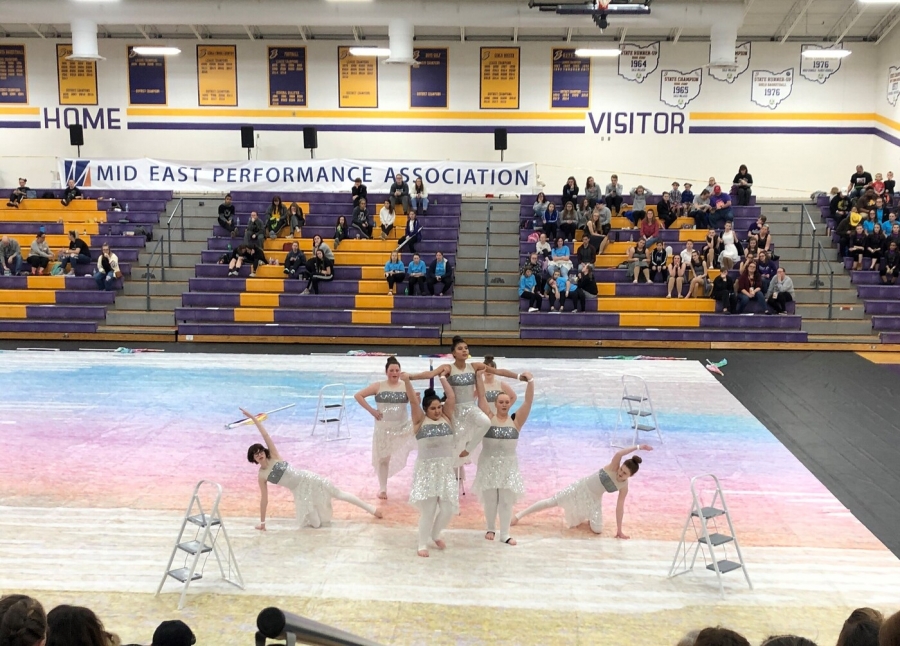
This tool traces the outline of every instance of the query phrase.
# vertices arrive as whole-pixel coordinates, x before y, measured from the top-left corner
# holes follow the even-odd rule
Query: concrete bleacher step
[[[861,305],[837,305],[832,308],[832,315],[834,319],[843,320],[860,320],[865,318],[866,314],[865,308]],[[812,304],[806,303],[796,305],[796,313],[806,319],[827,319],[828,313],[828,304]]]
[[[115,307],[108,311],[117,311],[121,310],[126,311],[145,310],[146,306],[146,294],[139,296],[121,295],[116,298]],[[182,304],[182,298],[180,294],[179,296],[155,296],[151,298],[151,311],[167,311],[171,312]]]
[[[170,336],[172,341],[176,340],[175,336],[178,329],[174,325],[162,326],[136,326],[128,325],[124,326],[116,325],[99,325],[97,331],[99,333],[121,336],[140,335],[149,335]]]
[[[519,225],[518,221],[496,221],[492,219],[491,226],[491,230],[492,234],[517,234],[519,230]],[[486,222],[465,220],[460,223],[460,234],[482,235],[482,240],[486,234]]]
[[[150,328],[161,327],[175,327],[175,320],[172,312],[164,311],[123,310],[117,308],[114,310],[108,310],[106,317],[106,325],[117,326],[134,326]]]
[[[188,282],[184,281],[168,281],[164,282],[151,280],[150,285],[151,296],[179,296],[188,290]],[[146,282],[138,280],[126,282],[123,293],[129,296],[146,296]],[[159,273],[156,269],[157,277],[159,279]]]
[[[453,314],[463,316],[483,316],[484,312],[484,303],[482,299],[463,300],[456,297],[453,301]],[[487,302],[487,316],[516,316],[519,311],[519,307],[518,302],[503,301],[499,302]]]
[[[807,287],[802,287],[803,283],[802,279],[795,276],[795,293],[794,300],[799,304],[827,304],[829,299],[829,290],[826,288],[815,289]],[[833,296],[833,303],[842,305],[845,304],[851,305],[860,304],[856,291],[852,289],[835,289]],[[800,287],[797,286],[799,282]]]
[[[510,316],[495,316],[484,317],[480,315],[460,315],[454,314],[451,318],[451,329],[456,330],[499,331],[518,331],[519,327],[519,319],[518,315]]]
[[[803,319],[801,329],[805,331],[809,334],[822,335],[850,335],[863,336],[872,334],[872,323],[869,319],[855,320]]]
[[[488,301],[495,301],[503,300],[512,302],[518,300],[518,290],[517,286],[498,286],[488,285]],[[464,300],[478,300],[483,299],[485,295],[485,291],[483,286],[454,286],[454,297]]]
[[[484,283],[484,271],[456,271],[454,279],[456,285],[461,286],[483,287]],[[489,286],[518,286],[519,278],[518,272],[488,272],[488,282]]]
[[[840,335],[816,334],[814,335],[808,335],[808,342],[813,343],[854,343],[875,345],[879,345],[883,342],[881,337],[877,335]]]

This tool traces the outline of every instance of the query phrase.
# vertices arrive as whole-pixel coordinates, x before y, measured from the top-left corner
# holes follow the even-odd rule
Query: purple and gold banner
[[[520,79],[520,49],[516,47],[482,47],[480,61],[480,109],[519,109]]]
[[[349,53],[350,47],[340,46],[338,50],[338,66],[339,108],[378,108],[378,61],[376,56],[354,56]]]
[[[445,109],[449,107],[449,50],[445,48],[418,48],[413,50],[413,57],[420,65],[410,67],[410,108],[441,108]]]
[[[199,106],[214,106],[237,107],[238,101],[236,54],[236,45],[197,45],[198,92]]]
[[[130,46],[127,49],[129,91],[129,105],[148,105],[167,106],[167,99],[166,61],[162,55],[150,56],[139,55],[134,52],[134,47]]]
[[[551,55],[551,108],[566,108],[589,109],[590,105],[591,65],[590,59],[575,56],[575,48],[553,48]]]
[[[2,45],[0,49],[0,104],[28,104],[27,91],[26,62],[25,45]]]
[[[98,105],[98,95],[96,65],[96,61],[83,61],[67,60],[73,53],[72,44],[57,44],[57,61],[59,100],[60,105]]]
[[[307,60],[305,47],[268,47],[268,56],[269,102],[269,107],[284,106],[307,107]]]

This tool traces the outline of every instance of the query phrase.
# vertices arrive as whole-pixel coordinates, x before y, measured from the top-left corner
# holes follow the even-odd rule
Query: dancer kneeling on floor
[[[413,425],[418,451],[415,464],[409,502],[420,509],[417,555],[428,558],[428,543],[430,539],[441,551],[447,547],[440,535],[459,508],[459,487],[455,469],[458,451],[455,447],[456,438],[450,421],[454,413],[455,403],[454,392],[447,380],[448,368],[439,372],[445,397],[443,404],[433,389],[426,390],[419,406],[409,375],[402,372],[400,376],[405,385],[407,397],[411,407]]]
[[[550,498],[536,502],[513,518],[513,525],[526,516],[539,511],[558,506],[563,508],[567,527],[575,527],[585,522],[589,522],[592,531],[599,535],[602,530],[602,497],[604,493],[618,493],[616,512],[616,538],[625,539],[630,538],[622,532],[622,524],[624,513],[624,504],[628,491],[628,480],[637,473],[642,460],[638,455],[622,462],[625,456],[637,450],[651,451],[652,447],[648,445],[639,445],[623,449],[616,453],[609,464],[599,470],[599,474],[593,474],[578,481]]]
[[[279,485],[292,491],[297,518],[302,526],[318,527],[330,523],[333,514],[332,499],[336,498],[357,506],[378,518],[382,518],[382,512],[351,494],[338,489],[328,479],[311,472],[294,468],[282,458],[270,436],[260,421],[246,410],[240,409],[245,416],[253,421],[265,442],[265,446],[257,443],[249,447],[247,456],[249,462],[260,465],[258,479],[261,492],[260,503],[260,523],[255,528],[262,531],[266,531],[266,513],[268,502],[268,483]]]
[[[514,503],[524,491],[524,486],[519,470],[516,450],[520,431],[529,416],[534,394],[534,379],[530,372],[521,373],[527,383],[524,403],[517,409],[515,420],[510,417],[511,398],[504,392],[500,392],[496,399],[496,414],[488,404],[484,382],[484,371],[477,371],[476,376],[476,387],[480,409],[491,419],[491,424],[483,438],[474,438],[466,448],[466,455],[481,440],[482,446],[473,487],[483,504],[487,529],[485,536],[486,540],[494,540],[497,529],[496,521],[499,514],[499,525],[500,541],[514,546],[517,542],[509,535]]]

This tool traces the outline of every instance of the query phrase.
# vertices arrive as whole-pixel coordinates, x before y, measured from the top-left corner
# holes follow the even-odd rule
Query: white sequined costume
[[[512,420],[508,418],[501,423],[495,416],[482,441],[482,449],[478,462],[476,476],[472,486],[480,497],[485,490],[504,489],[512,491],[515,495],[514,501],[524,492],[524,485],[519,470],[517,451],[519,432]]]
[[[496,415],[496,401],[500,394],[504,394],[502,390],[485,390],[485,396],[486,402],[488,406],[492,412],[492,415]]]
[[[451,425],[443,418],[437,421],[426,418],[416,435],[418,450],[409,502],[420,509],[420,517],[418,531],[418,547],[420,551],[426,550],[428,540],[438,541],[444,528],[459,508],[459,487],[455,472],[456,459],[455,446],[455,438]]]
[[[409,415],[408,400],[405,385],[401,381],[395,388],[385,381],[378,384],[379,389],[375,397],[376,406],[382,416],[382,420],[375,419],[372,452],[372,463],[377,472],[382,461],[388,461],[387,477],[393,476],[406,466],[409,455],[415,447],[415,440]]]
[[[463,370],[459,370],[455,364],[451,364],[451,373],[447,380],[454,392],[456,401],[454,414],[452,420],[456,441],[457,457],[473,439],[482,437],[490,425],[490,420],[478,407],[475,397],[475,371],[468,363]],[[456,464],[463,464],[471,461],[472,457],[468,457],[458,460]]]
[[[602,497],[604,493],[617,493],[621,490],[627,489],[627,480],[620,482],[603,467],[599,472],[583,478],[564,489],[551,498],[537,502],[516,516],[520,519],[525,516],[551,507],[558,506],[564,510],[566,527],[575,527],[587,521],[594,532],[599,534],[602,530]]]

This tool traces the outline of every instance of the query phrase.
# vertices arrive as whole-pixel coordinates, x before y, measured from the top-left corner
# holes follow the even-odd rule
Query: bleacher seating
[[[263,220],[272,194],[237,191],[231,194],[239,217],[239,239],[233,239],[220,227],[216,226],[191,280],[175,316],[180,336],[354,337],[438,339],[443,326],[450,323],[451,295],[424,296],[388,295],[383,266],[403,233],[407,217],[398,215],[390,238],[382,242],[376,225],[374,240],[345,240],[335,252],[334,280],[322,285],[320,294],[302,294],[307,280],[284,278],[282,265],[293,238],[268,239],[265,243],[266,258],[278,260],[278,265],[261,266],[255,278],[249,278],[250,268],[245,265],[237,277],[227,277],[227,266],[217,264],[221,256],[241,241],[249,212],[255,209]],[[311,253],[313,235],[320,235],[329,246],[333,246],[334,226],[339,215],[346,215],[349,222],[353,202],[348,194],[306,193],[281,194],[284,203],[297,202],[304,210],[307,221],[297,242],[308,258]],[[427,265],[437,251],[441,251],[454,267],[458,236],[461,199],[459,195],[431,195],[428,215],[420,218],[425,229],[417,249]],[[377,214],[387,195],[369,195],[369,211]],[[412,253],[400,254],[405,265],[412,261]]]

